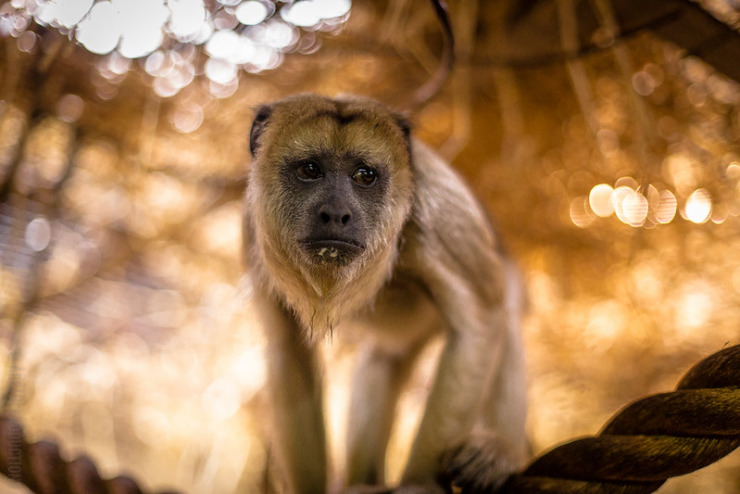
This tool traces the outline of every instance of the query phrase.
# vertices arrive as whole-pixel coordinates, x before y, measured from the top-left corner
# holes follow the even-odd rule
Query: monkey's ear
[[[251,155],[254,156],[259,146],[259,138],[265,127],[272,112],[272,107],[267,105],[262,105],[258,110],[253,121],[250,132],[250,140],[249,142]]]
[[[411,131],[411,123],[405,115],[398,115],[396,119],[398,124],[401,129],[403,133],[405,138],[409,138]]]
[[[399,127],[402,132],[403,136],[409,150],[411,146],[411,124],[409,120],[403,115],[399,115],[395,118]]]

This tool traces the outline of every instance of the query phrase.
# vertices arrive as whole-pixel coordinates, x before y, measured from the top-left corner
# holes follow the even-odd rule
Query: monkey
[[[272,404],[273,450],[292,493],[327,493],[327,446],[317,345],[345,327],[355,328],[359,336],[357,364],[351,386],[346,447],[346,485],[351,486],[385,486],[385,455],[399,393],[422,348],[435,335],[443,335],[444,343],[422,418],[396,492],[444,492],[447,483],[479,490],[495,488],[527,458],[525,369],[519,322],[522,293],[521,279],[482,206],[460,175],[428,146],[412,136],[409,122],[402,114],[373,99],[357,96],[332,97],[301,93],[258,107],[250,130],[249,145],[252,159],[247,179],[244,219],[244,258],[252,302],[267,339],[267,390]]]

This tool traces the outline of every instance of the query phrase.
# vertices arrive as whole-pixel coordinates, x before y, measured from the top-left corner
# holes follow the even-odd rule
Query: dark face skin
[[[384,166],[371,163],[351,151],[340,154],[326,151],[310,156],[286,161],[282,168],[280,178],[295,213],[291,219],[297,236],[296,241],[310,262],[322,265],[347,265],[362,254],[367,245],[368,232],[372,230],[374,219],[379,217],[387,185],[388,177]]]

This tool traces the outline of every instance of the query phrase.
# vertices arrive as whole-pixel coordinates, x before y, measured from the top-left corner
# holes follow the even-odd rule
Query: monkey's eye
[[[365,166],[360,166],[355,170],[351,176],[352,180],[359,185],[365,187],[372,186],[376,182],[377,178],[377,172],[372,168]]]
[[[318,164],[312,161],[307,161],[299,164],[296,169],[296,174],[299,179],[307,181],[317,180],[323,177],[323,172]]]

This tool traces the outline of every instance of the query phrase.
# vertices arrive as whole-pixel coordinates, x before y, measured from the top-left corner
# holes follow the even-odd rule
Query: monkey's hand
[[[491,432],[475,432],[464,445],[446,454],[443,460],[444,472],[441,477],[442,485],[452,485],[452,491],[476,493],[481,492],[496,492],[510,475],[518,469],[519,463],[513,457],[503,438]]]

